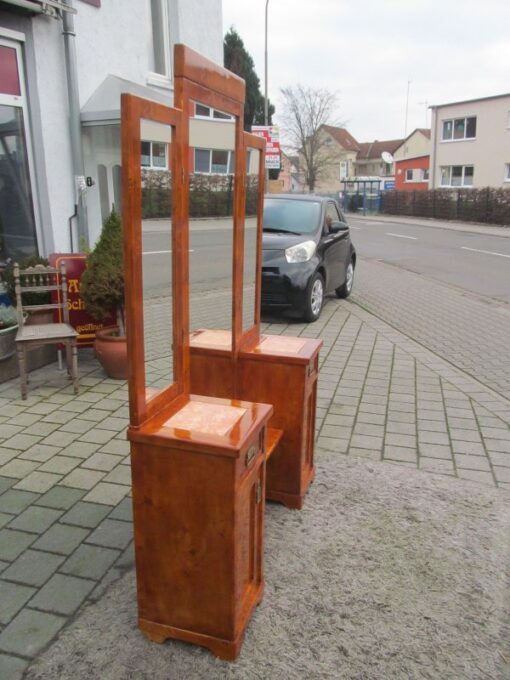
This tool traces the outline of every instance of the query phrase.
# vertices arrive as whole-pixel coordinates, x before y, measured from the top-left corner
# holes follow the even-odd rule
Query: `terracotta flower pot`
[[[107,327],[97,331],[94,346],[96,356],[104,369],[108,377],[118,379],[127,379],[127,347],[126,336],[118,336],[118,327]]]

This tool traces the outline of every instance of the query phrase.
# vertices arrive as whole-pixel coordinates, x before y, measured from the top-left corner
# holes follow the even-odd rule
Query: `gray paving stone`
[[[446,460],[435,458],[422,457],[420,457],[419,465],[420,469],[432,472],[443,474],[447,474],[451,475],[455,474],[454,466],[452,460]]]
[[[118,550],[113,550],[108,548],[82,544],[61,567],[60,572],[72,575],[97,580],[102,577],[115,561],[120,554]]]
[[[89,529],[87,529],[66,524],[57,523],[51,527],[34,543],[32,547],[39,550],[55,553],[67,555],[71,554],[89,534]]]
[[[485,455],[485,450],[484,445],[480,443],[452,440],[452,447],[455,453],[462,453],[472,455]]]
[[[449,446],[445,446],[437,444],[433,444],[421,443],[419,447],[420,454],[427,457],[445,459],[452,460],[452,451]]]
[[[489,457],[493,465],[508,467],[510,467],[510,453],[494,452],[489,452]]]
[[[40,463],[46,462],[61,451],[61,447],[50,446],[40,443],[31,447],[24,452],[20,455],[20,459],[25,459],[39,462]]]
[[[18,456],[20,452],[14,449],[6,449],[0,448],[0,467],[4,465],[10,461]],[[6,477],[2,479],[7,479]]]
[[[9,622],[36,592],[35,588],[17,584],[10,583],[0,579],[0,624],[5,625]]]
[[[95,581],[62,574],[55,574],[38,592],[30,601],[29,606],[33,608],[64,615],[70,615],[75,612],[96,585]]]
[[[131,498],[125,498],[116,506],[108,516],[109,519],[114,519],[126,521],[131,522],[133,521],[133,502]]]
[[[10,523],[9,528],[36,534],[42,533],[48,529],[61,515],[63,511],[42,507],[32,505],[25,510]]]
[[[381,461],[381,455],[380,451],[371,449],[365,449],[351,446],[348,451],[349,455],[356,457],[366,458],[375,461]]]
[[[133,530],[132,526],[129,522],[112,519],[106,519],[86,538],[86,543],[119,549],[124,550],[133,537]]]
[[[31,491],[39,493],[44,493],[54,486],[58,482],[61,480],[62,476],[56,474],[36,471],[32,472],[14,486],[15,489],[19,489]]]
[[[74,457],[82,459],[86,459],[98,449],[100,445],[96,444],[87,443],[79,441],[74,441],[63,449],[63,453],[67,456]]]
[[[103,478],[105,473],[94,470],[85,469],[81,468],[77,468],[62,479],[61,484],[65,486],[87,490],[91,489]]]
[[[104,453],[95,453],[82,463],[82,468],[88,468],[108,472],[112,470],[119,462],[118,456],[110,454]]]
[[[12,530],[5,528],[0,530],[0,559],[11,562],[16,559],[36,538],[33,534]]]
[[[55,636],[66,622],[65,618],[26,608],[18,614],[0,634],[0,650],[9,653],[19,654],[28,657],[33,657],[45,647]]]
[[[128,441],[124,439],[111,439],[108,443],[104,445],[100,448],[100,452],[105,453],[124,456],[130,454],[130,445]]]
[[[64,475],[68,473],[80,464],[80,459],[61,455],[57,455],[38,468],[38,471],[45,472],[50,472]]]
[[[71,488],[69,487],[55,486],[35,501],[35,505],[39,505],[51,508],[66,510],[70,508],[82,498],[85,493],[85,490]]]
[[[420,429],[418,431],[418,439],[420,444],[435,444],[447,446],[451,443],[447,433],[424,431]]]
[[[391,421],[389,420],[386,424],[386,432],[395,434],[416,435],[416,427],[415,423],[406,423]]]
[[[0,678],[5,678],[5,680],[22,680],[25,671],[30,661],[9,655],[0,653]]]
[[[412,462],[416,463],[418,459],[418,453],[416,449],[412,448],[407,448],[395,446],[384,446],[384,459],[389,459],[399,461],[403,461]]]
[[[14,458],[0,468],[0,475],[13,478],[20,480],[27,476],[31,472],[39,465],[39,463],[26,460],[21,460],[18,458]]]
[[[15,516],[16,515],[0,512],[0,528],[1,528],[9,523]]]
[[[29,435],[34,435],[44,437],[49,435],[60,426],[54,423],[42,422],[39,421],[24,430],[24,434]]]
[[[454,458],[455,462],[457,468],[486,471],[490,472],[491,468],[490,463],[488,459],[482,456],[478,456],[462,454],[455,454]]]
[[[482,471],[466,469],[461,469],[456,470],[458,477],[464,479],[493,486],[495,484],[493,476],[491,472]]]
[[[497,481],[500,482],[510,483],[510,467],[502,467],[494,465],[493,467],[493,471]]]
[[[125,485],[108,483],[104,482],[100,482],[84,497],[84,501],[103,504],[112,506],[116,506],[130,491],[132,487]]]
[[[29,549],[19,556],[2,574],[3,579],[38,587],[42,586],[64,561],[65,557],[45,552]]]
[[[504,440],[498,440],[490,438],[485,439],[485,444],[488,450],[492,451],[496,451],[504,453],[510,453],[510,441]]]
[[[23,426],[19,425],[8,424],[2,423],[4,424],[0,424],[0,438],[5,439],[11,438],[21,431],[23,430]]]
[[[385,444],[393,446],[401,446],[407,448],[412,448],[416,449],[417,445],[417,439],[415,435],[410,435],[387,433],[385,439]]]
[[[131,476],[130,461],[128,457],[127,460],[128,465],[124,465],[122,460],[120,464],[104,477],[103,481],[118,484],[131,486],[132,480]]]
[[[42,443],[47,445],[56,446],[61,448],[65,448],[69,446],[79,435],[74,433],[65,432],[58,430],[46,437]]]
[[[61,432],[69,432],[73,433],[82,434],[88,431],[96,425],[91,421],[80,419],[74,418],[60,427]]]
[[[11,448],[21,450],[25,450],[34,445],[42,438],[32,435],[17,434],[10,438],[2,442],[2,446],[7,448]]]
[[[115,433],[110,430],[102,430],[98,428],[92,428],[92,429],[80,436],[80,441],[102,444],[103,445],[107,443],[111,439],[112,439]]]
[[[0,512],[5,512],[14,514],[18,514],[39,498],[39,494],[13,489],[9,489],[0,496]]]
[[[108,515],[111,509],[107,506],[88,502],[78,502],[61,518],[61,522],[83,527],[88,528],[94,528],[99,525],[102,520]]]

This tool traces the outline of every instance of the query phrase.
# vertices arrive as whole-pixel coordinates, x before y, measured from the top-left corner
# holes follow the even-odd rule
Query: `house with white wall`
[[[120,210],[120,94],[126,92],[173,105],[173,45],[185,43],[216,63],[223,64],[222,0],[100,0],[4,0],[0,4],[0,262],[28,255],[77,250],[83,242],[94,243],[101,229],[102,221],[113,205]],[[147,139],[141,154],[141,164],[158,169],[168,162],[163,139]]]
[[[488,97],[432,106],[431,156],[430,163],[430,188],[485,187],[510,187],[510,93]]]

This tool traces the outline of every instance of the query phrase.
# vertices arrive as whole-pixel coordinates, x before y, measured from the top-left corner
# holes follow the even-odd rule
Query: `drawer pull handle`
[[[246,465],[247,467],[251,464],[255,457],[258,449],[256,445],[252,445],[248,450],[246,454]]]

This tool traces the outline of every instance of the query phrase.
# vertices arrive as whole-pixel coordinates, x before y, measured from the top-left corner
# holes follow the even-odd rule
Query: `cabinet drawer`
[[[241,459],[241,472],[252,467],[258,459],[264,453],[265,441],[265,426],[256,434],[241,452],[240,461]]]

